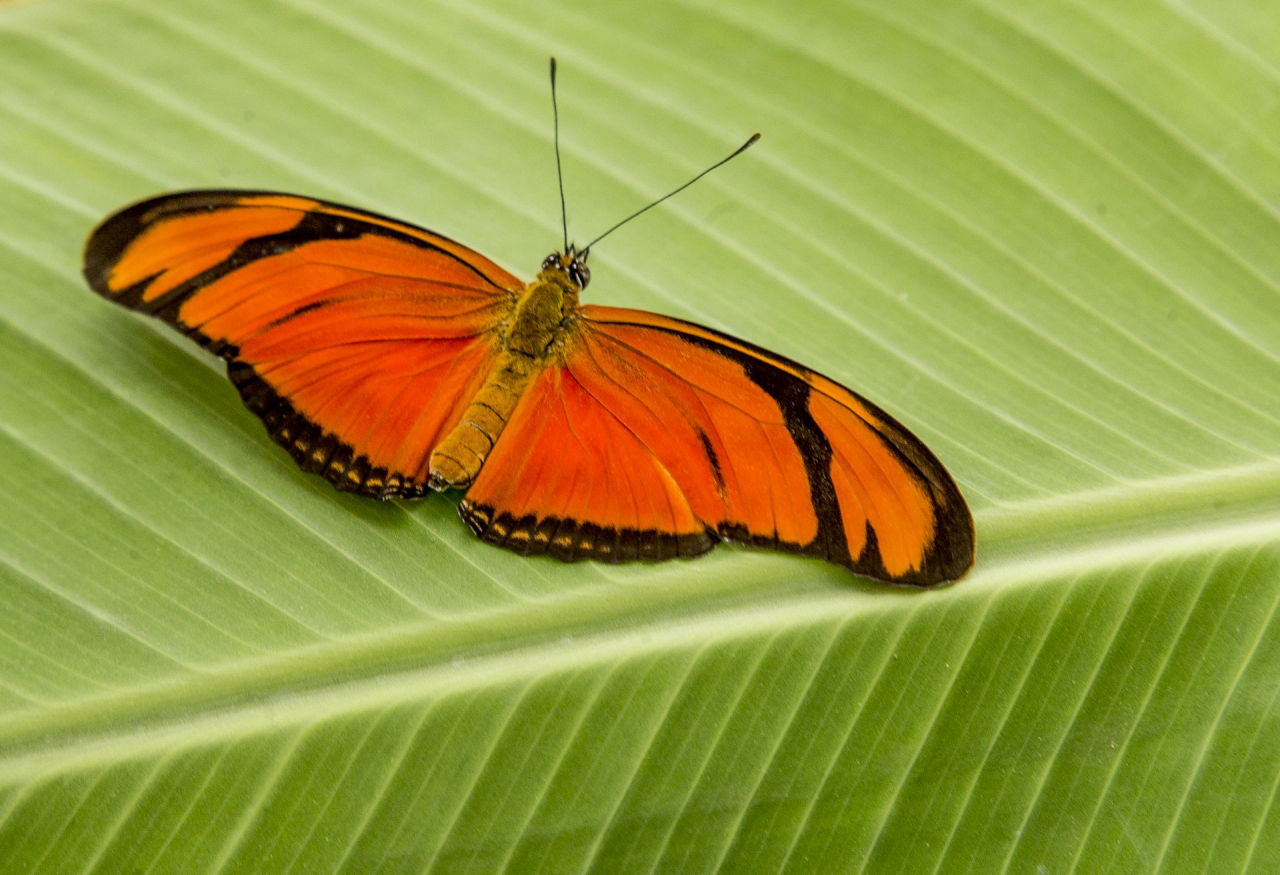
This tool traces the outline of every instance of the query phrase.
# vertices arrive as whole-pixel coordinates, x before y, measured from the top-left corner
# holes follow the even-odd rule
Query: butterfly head
[[[589,250],[578,251],[571,243],[564,252],[554,252],[546,257],[541,266],[541,273],[553,272],[564,275],[572,285],[580,291],[586,288],[590,281],[591,274],[587,264]]]

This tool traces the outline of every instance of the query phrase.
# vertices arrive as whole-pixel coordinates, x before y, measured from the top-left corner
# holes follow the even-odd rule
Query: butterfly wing
[[[525,553],[546,552],[563,559],[657,559],[702,553],[722,538],[823,558],[861,574],[896,583],[927,586],[961,577],[973,563],[974,535],[971,514],[952,478],[929,450],[897,421],[851,391],[791,361],[731,337],[691,323],[639,311],[587,306],[569,336],[562,361],[542,373],[518,406],[497,445],[459,508],[464,519],[485,540]]]
[[[419,496],[425,491],[428,451],[456,422],[493,364],[498,326],[507,318],[523,283],[486,258],[445,237],[376,214],[307,198],[264,192],[210,190],[165,195],[129,207],[103,221],[86,243],[84,273],[91,288],[115,303],[162,319],[228,361],[228,376],[276,442],[287,448],[304,470],[324,475],[339,488],[377,497]]]

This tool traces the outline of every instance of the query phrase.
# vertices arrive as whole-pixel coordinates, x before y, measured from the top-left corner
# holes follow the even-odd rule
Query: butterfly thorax
[[[548,358],[563,354],[566,333],[578,308],[579,289],[565,269],[555,266],[544,268],[519,296],[503,330],[503,340],[491,371],[458,423],[432,452],[429,462],[430,483],[435,489],[464,488],[474,480],[534,377],[546,367]]]
[[[535,281],[528,285],[518,299],[506,330],[505,347],[512,352],[538,359],[547,354],[560,336],[567,321],[578,308],[578,289],[561,268],[542,269]]]

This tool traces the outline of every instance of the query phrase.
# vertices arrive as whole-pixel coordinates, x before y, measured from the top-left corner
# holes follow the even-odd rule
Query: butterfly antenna
[[[755,133],[746,142],[731,154],[707,168],[682,185],[627,217],[613,226],[590,242],[582,251],[585,256],[594,245],[620,227],[635,218],[682,191],[712,171],[739,155],[760,139],[761,134]]]
[[[554,135],[559,192],[562,211],[563,251],[568,252],[567,218],[558,134],[558,109],[556,97],[556,64],[555,57],[550,58],[550,74],[551,92],[553,105]]]

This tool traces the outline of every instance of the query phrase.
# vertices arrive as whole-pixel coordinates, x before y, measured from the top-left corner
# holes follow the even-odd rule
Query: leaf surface
[[[1261,6],[1239,2],[711,3],[280,1],[47,0],[0,6],[0,762],[0,870],[19,872],[1272,872],[1280,861],[1280,627],[1280,113],[1280,28]],[[976,512],[979,563],[961,585],[930,593],[893,592],[812,561],[727,546],[698,561],[622,567],[521,559],[472,540],[449,500],[379,504],[336,493],[273,446],[211,359],[163,327],[102,304],[79,279],[80,244],[98,219],[126,203],[167,189],[230,186],[301,192],[396,215],[465,241],[524,277],[559,240],[545,58],[558,56],[570,232],[585,240],[760,129],[765,137],[749,154],[609,240],[593,260],[592,300],[695,319],[807,363],[883,405],[917,432],[952,469]]]

